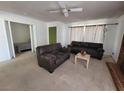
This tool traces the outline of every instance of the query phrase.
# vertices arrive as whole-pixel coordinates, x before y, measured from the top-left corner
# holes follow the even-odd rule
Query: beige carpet
[[[85,90],[83,91],[92,90],[116,90],[115,86],[112,79],[107,67],[105,63],[106,60],[112,61],[112,59],[110,58],[103,58],[103,60],[101,61],[94,59],[91,58],[88,71],[85,67],[85,62],[76,64],[73,64],[74,60],[74,55],[71,55],[71,58],[68,60],[54,71],[55,72],[51,74],[47,71],[37,65],[37,60],[36,55],[31,53],[32,52],[27,52],[23,54],[18,56],[17,58],[10,61],[4,62],[5,63],[0,63],[0,90],[49,90],[59,90],[76,90],[74,91],[81,90]]]

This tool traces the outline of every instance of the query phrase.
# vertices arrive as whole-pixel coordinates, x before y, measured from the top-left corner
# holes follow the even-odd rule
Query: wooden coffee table
[[[75,65],[77,63],[77,59],[81,59],[86,61],[87,62],[86,67],[88,70],[88,66],[90,61],[90,55],[88,54],[82,55],[81,53],[77,53],[79,54],[75,55]]]

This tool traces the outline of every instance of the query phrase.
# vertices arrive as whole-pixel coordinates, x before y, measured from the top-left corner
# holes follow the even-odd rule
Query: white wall
[[[13,40],[14,43],[19,43],[30,42],[30,32],[29,25],[25,24],[15,23],[16,22],[11,22],[11,28]]]
[[[105,32],[105,37],[103,45],[104,45],[103,48],[104,46],[105,53],[103,54],[108,55],[112,55],[112,54],[114,51],[113,52],[114,48],[114,43],[117,31],[117,29],[118,25],[109,25],[105,28],[107,28],[107,32]]]
[[[38,39],[36,41],[35,47],[42,45],[48,44],[47,43],[47,25],[48,24],[44,23],[39,22],[38,24],[37,22],[37,25],[35,29],[36,29],[36,33],[34,32],[36,35],[35,34],[36,37],[34,38]]]
[[[0,37],[0,42],[2,42],[0,45],[0,62],[4,60],[6,60],[10,59],[10,55],[9,50],[7,39],[4,22],[5,20],[15,22],[27,24],[29,24],[33,25],[34,42],[34,47],[36,48],[37,46],[47,44],[47,38],[46,40],[47,32],[47,24],[45,22],[41,21],[31,18],[23,16],[22,16],[15,14],[4,12],[0,11],[0,20],[1,18],[0,23],[0,32],[1,30]]]
[[[117,29],[116,38],[115,36],[115,41],[113,41],[114,45],[113,54],[114,52],[113,57],[117,63],[119,53],[120,51],[121,44],[124,32],[124,15],[122,16],[119,18],[118,17],[118,22],[119,24]]]

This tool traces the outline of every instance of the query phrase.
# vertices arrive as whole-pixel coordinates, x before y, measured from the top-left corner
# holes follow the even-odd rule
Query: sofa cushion
[[[93,54],[90,56],[96,56],[97,55],[97,51],[93,49],[89,48],[85,49],[85,51],[89,54]]]
[[[72,41],[71,45],[74,46],[80,46],[81,42],[73,41]]]
[[[88,47],[93,48],[97,48],[95,49],[99,48],[103,48],[103,44],[97,43],[88,43]]]
[[[74,50],[80,50],[80,52],[83,48],[84,47],[76,46],[71,48]]]
[[[81,42],[80,46],[83,47],[88,47],[88,43],[82,42]]]

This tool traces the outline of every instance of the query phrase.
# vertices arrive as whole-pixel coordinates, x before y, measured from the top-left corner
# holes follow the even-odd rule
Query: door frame
[[[10,22],[5,20],[4,23],[7,37],[8,44],[9,50],[9,54],[11,59],[14,58],[15,58],[15,52],[13,48],[14,48],[13,41],[12,33],[10,25]]]
[[[15,22],[13,21],[4,20],[4,24],[7,24],[6,23],[7,21],[9,34],[10,36],[9,37],[7,36],[8,45],[9,49],[9,53],[11,60],[12,59],[16,57],[15,52],[13,38],[12,33],[11,22]],[[17,22],[14,23],[19,23],[29,25],[30,34],[31,46],[31,50],[34,54],[35,51],[34,42],[34,32],[33,34],[34,30],[34,28],[33,30],[34,25],[25,23]],[[11,52],[10,49],[10,45],[12,49],[12,53],[10,53]],[[5,29],[6,29],[6,25],[5,25]],[[9,40],[8,39],[10,39],[10,43]],[[7,34],[7,29],[6,32]]]
[[[29,26],[30,34],[31,46],[31,50],[34,54],[35,51],[34,42],[34,36],[33,29],[33,25],[30,24]]]

